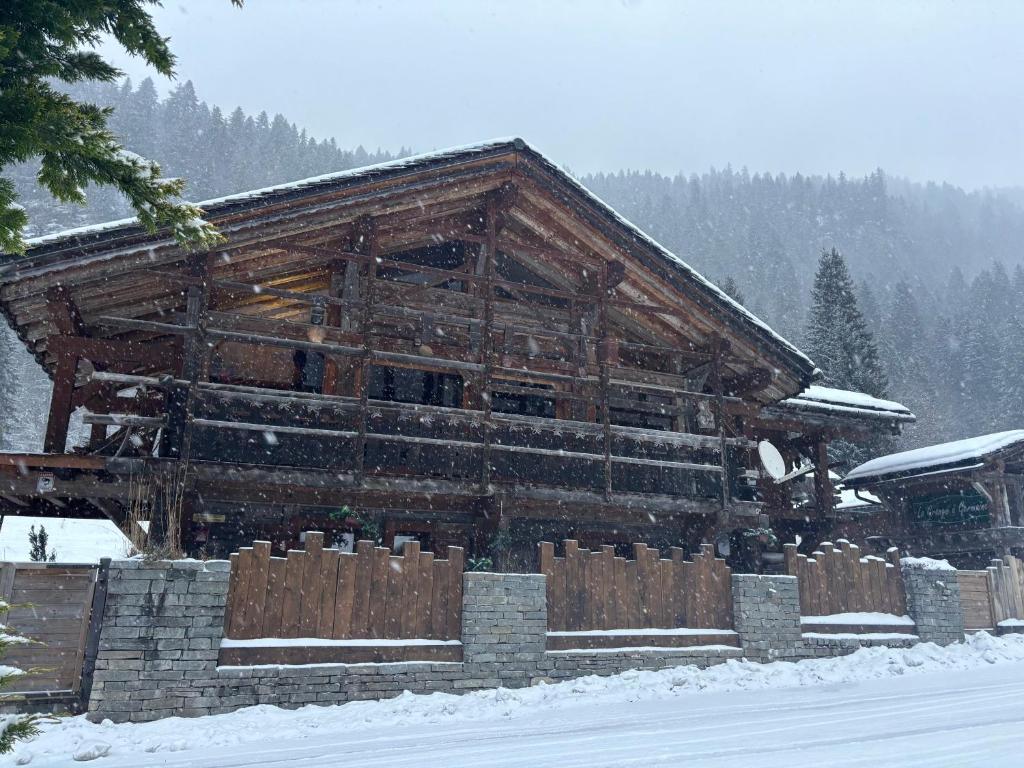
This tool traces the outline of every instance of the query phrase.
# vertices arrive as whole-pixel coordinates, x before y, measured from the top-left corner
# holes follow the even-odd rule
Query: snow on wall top
[[[865,416],[875,416],[889,420],[912,421],[917,419],[907,407],[897,402],[873,397],[864,393],[838,389],[817,385],[812,385],[799,394],[782,401],[781,405],[804,409],[811,409],[834,413],[846,413]]]
[[[1012,430],[925,447],[884,456],[866,462],[855,468],[845,477],[844,482],[879,478],[891,475],[906,474],[910,476],[980,460],[987,455],[1018,444],[1024,445],[1024,430]]]
[[[771,339],[812,376],[817,372],[812,361],[794,345],[704,277],[683,260],[642,231],[531,145],[519,138],[504,138],[406,157],[401,159],[323,175],[216,198],[196,203],[211,217],[221,212],[217,208],[230,208],[240,203],[255,202],[304,191],[314,192],[322,188],[383,174],[393,174],[420,169],[447,161],[461,160],[471,156],[503,151],[526,151],[533,156],[628,233],[635,240],[647,246],[709,294],[713,300]],[[139,227],[135,217],[61,231],[27,240],[26,244],[29,249],[44,248],[75,239],[112,234],[118,230]]]

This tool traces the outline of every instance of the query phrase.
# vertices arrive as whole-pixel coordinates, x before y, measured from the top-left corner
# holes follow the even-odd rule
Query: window
[[[541,394],[536,395],[521,393],[491,392],[491,399],[492,412],[549,418],[555,418],[555,398],[545,397]],[[518,386],[538,389],[542,392],[551,389],[550,385],[523,383],[516,382]]]
[[[450,407],[461,407],[463,384],[461,377],[455,374],[449,374],[406,368],[398,368],[382,366],[371,366],[368,387],[368,395],[370,399]]]

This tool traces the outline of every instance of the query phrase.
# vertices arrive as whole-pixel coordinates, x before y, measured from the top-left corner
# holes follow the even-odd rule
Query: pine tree
[[[37,533],[34,525],[32,525],[29,532],[30,550],[30,560],[34,562],[53,562],[56,558],[56,552],[52,550],[48,551],[48,535],[45,526],[41,525]]]
[[[812,301],[807,330],[808,352],[823,372],[823,383],[829,386],[861,392],[877,397],[886,397],[887,382],[874,339],[858,308],[852,280],[842,257],[836,248],[822,252],[812,291]],[[831,458],[849,468],[873,456],[887,452],[891,447],[891,441],[880,435],[863,445],[854,445],[842,440],[833,441],[829,449]]]
[[[726,276],[721,282],[719,286],[721,290],[737,303],[744,306],[744,296],[737,282],[730,276]]]
[[[81,0],[72,4],[53,0],[0,4],[0,170],[39,157],[38,181],[57,201],[85,203],[85,187],[90,183],[115,187],[128,199],[142,224],[152,231],[166,226],[182,244],[211,246],[220,238],[195,206],[177,201],[184,188],[183,180],[163,178],[160,165],[125,150],[107,125],[112,112],[85,101],[76,101],[56,87],[54,81],[111,84],[122,74],[93,49],[104,35],[110,35],[131,54],[140,56],[164,76],[173,76],[174,59],[164,38],[159,35],[146,8],[153,0]],[[0,178],[0,249],[12,254],[24,252],[23,230],[29,220],[23,207],[17,203],[16,189],[10,178]]]
[[[807,351],[824,374],[824,383],[830,386],[862,392],[877,397],[886,397],[887,380],[879,360],[877,345],[858,308],[852,281],[843,258],[836,248],[822,252],[812,291],[812,302],[807,330]]]
[[[11,753],[17,741],[28,739],[38,735],[41,716],[32,714],[16,714],[14,715],[0,715],[0,755]],[[6,623],[6,616],[12,606],[0,598],[0,636],[0,690],[7,686],[18,677],[22,675],[24,671],[2,663],[3,653],[12,646],[30,641],[16,633]]]

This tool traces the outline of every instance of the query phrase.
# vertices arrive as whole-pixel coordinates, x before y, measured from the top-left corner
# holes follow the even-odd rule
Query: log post
[[[603,463],[604,483],[604,497],[607,502],[613,493],[613,468],[611,455],[612,437],[609,399],[610,379],[609,361],[610,353],[610,341],[608,335],[607,301],[609,289],[609,272],[608,263],[604,261],[599,275],[598,296],[598,349],[600,400],[600,406],[602,423],[604,459]]]
[[[353,236],[353,251],[366,254],[368,258],[365,269],[365,287],[359,324],[362,341],[362,351],[359,364],[356,391],[359,401],[359,413],[355,451],[355,478],[357,485],[362,485],[365,475],[365,456],[368,415],[368,404],[370,365],[373,353],[372,338],[373,308],[377,266],[376,260],[378,252],[373,219],[364,216],[357,221]]]
[[[491,450],[493,435],[491,386],[493,360],[493,286],[495,253],[497,238],[497,200],[494,192],[487,195],[485,216],[486,234],[486,242],[482,246],[478,257],[477,272],[484,279],[480,288],[482,292],[479,304],[481,311],[481,333],[479,363],[483,366],[480,378],[480,397],[483,414],[483,441],[479,481],[481,496],[489,493]]]
[[[815,469],[814,476],[815,488],[819,516],[826,517],[833,511],[834,504],[832,483],[828,473],[827,441],[822,437],[815,442]]]
[[[712,342],[713,356],[711,368],[711,381],[715,398],[715,415],[719,434],[721,461],[721,506],[723,514],[728,512],[731,495],[731,484],[728,448],[725,426],[727,415],[724,396],[724,384],[721,363],[725,342],[716,336]]]
[[[78,357],[71,349],[63,344],[53,350],[57,358],[53,387],[43,449],[45,453],[61,453],[65,451],[72,408]]]

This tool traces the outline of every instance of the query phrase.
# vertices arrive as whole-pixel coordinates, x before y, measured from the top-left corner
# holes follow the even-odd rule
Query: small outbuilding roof
[[[998,455],[1024,449],[1024,430],[1011,430],[926,447],[883,456],[867,462],[853,469],[844,479],[844,484],[851,486],[861,486],[892,479],[908,479],[925,475],[954,470],[967,470],[983,467],[986,461]]]
[[[907,407],[897,402],[873,397],[859,392],[838,389],[816,385],[812,385],[799,394],[783,401],[779,405],[788,409],[833,414],[841,414],[880,419],[887,421],[914,422],[917,418]]]

